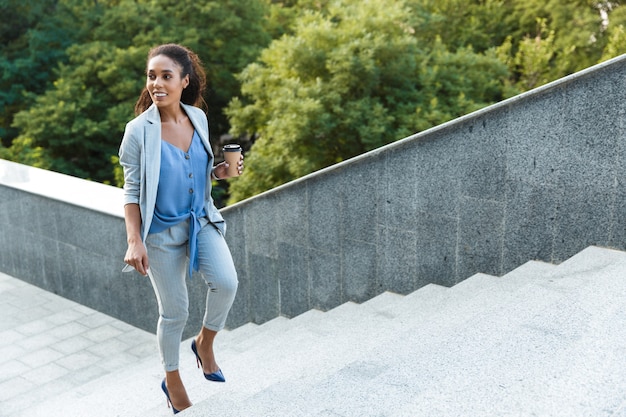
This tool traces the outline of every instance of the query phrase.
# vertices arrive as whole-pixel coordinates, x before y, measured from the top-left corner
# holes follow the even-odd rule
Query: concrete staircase
[[[182,417],[217,416],[322,416],[326,417],[401,416],[626,416],[626,253],[591,246],[558,266],[531,261],[500,278],[479,273],[449,289],[431,284],[405,297],[387,292],[363,304],[347,303],[328,312],[310,311],[293,319],[278,318],[261,325],[250,324],[218,335],[216,353],[228,383],[222,384],[204,381],[186,340],[181,348],[181,371],[194,406],[178,414]],[[134,364],[33,405],[12,416],[125,416],[150,417],[171,415],[159,386],[163,374],[156,353]]]

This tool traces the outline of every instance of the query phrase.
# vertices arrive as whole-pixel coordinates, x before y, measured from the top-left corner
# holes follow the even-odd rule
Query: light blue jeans
[[[157,339],[162,362],[166,372],[179,369],[179,353],[182,336],[189,314],[188,310],[189,302],[186,281],[189,260],[188,255],[189,221],[185,221],[162,232],[148,235],[146,242],[150,268],[149,274],[157,299],[159,314],[157,329]],[[229,248],[221,232],[205,219],[201,219],[202,228],[198,235],[199,272],[208,285],[205,313],[203,319],[203,326],[210,330],[219,331],[223,329],[229,312],[234,300],[238,285],[237,275]]]

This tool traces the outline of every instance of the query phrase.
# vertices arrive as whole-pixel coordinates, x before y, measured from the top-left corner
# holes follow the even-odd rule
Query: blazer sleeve
[[[140,202],[141,171],[142,142],[139,133],[140,131],[136,123],[129,122],[126,126],[125,131],[119,150],[119,162],[123,168],[124,176],[124,205],[133,203],[138,205]]]

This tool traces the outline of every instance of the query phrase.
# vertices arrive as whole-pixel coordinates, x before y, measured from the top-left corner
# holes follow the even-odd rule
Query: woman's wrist
[[[215,169],[213,169],[211,173],[211,177],[212,175],[213,179],[218,180],[222,179],[220,178],[216,175]]]

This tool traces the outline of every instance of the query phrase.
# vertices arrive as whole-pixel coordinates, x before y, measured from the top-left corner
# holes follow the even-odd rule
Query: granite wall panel
[[[249,254],[249,266],[250,286],[254,289],[249,295],[250,321],[259,324],[272,319],[282,314],[281,305],[280,282],[279,272],[277,269],[277,261],[273,258],[253,254]],[[236,297],[235,303],[240,300]]]
[[[345,240],[341,258],[342,296],[341,299],[344,301],[350,300],[356,302],[362,302],[371,298],[380,293],[380,285],[378,284],[377,247],[376,241],[366,242],[359,240]]]

